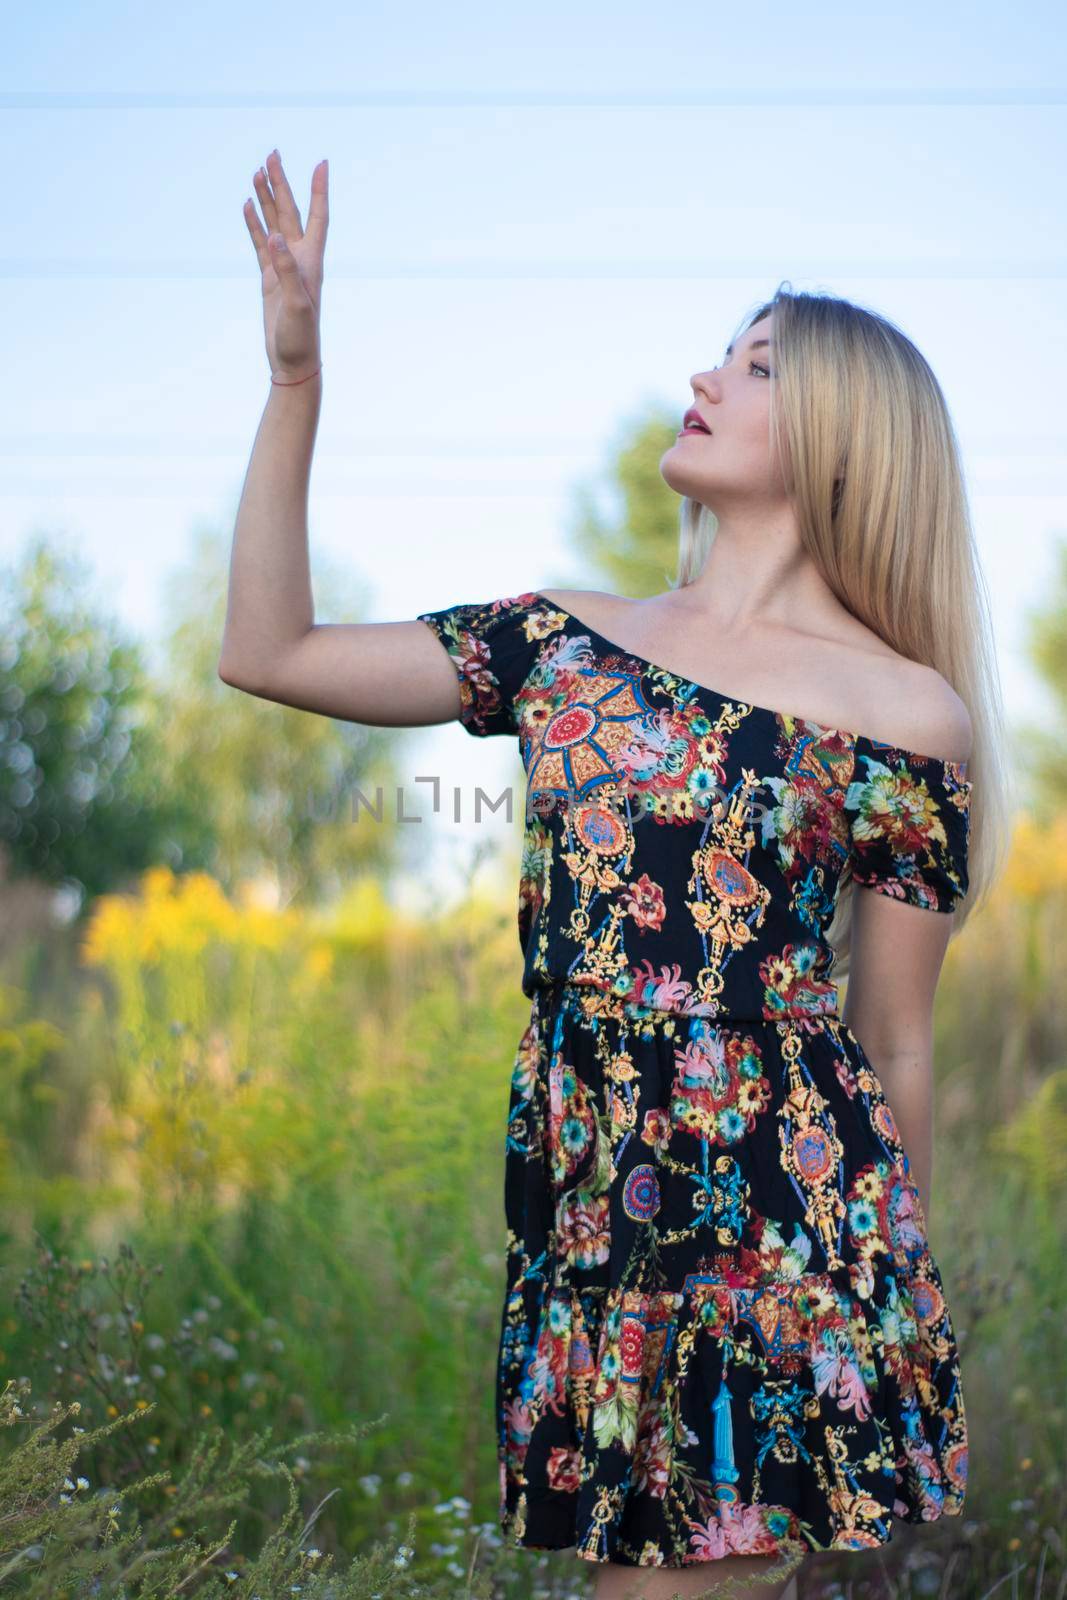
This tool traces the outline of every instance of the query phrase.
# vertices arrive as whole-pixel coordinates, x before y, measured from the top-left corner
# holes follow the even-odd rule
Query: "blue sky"
[[[1067,533],[1067,422],[1061,397],[1067,350],[1067,220],[1058,196],[1067,127],[1067,33],[1053,6],[934,8],[903,2],[884,14],[842,5],[678,8],[611,5],[284,7],[264,4],[21,8],[8,19],[1,97],[8,192],[0,265],[6,302],[0,562],[10,563],[32,531],[61,531],[84,553],[110,603],[150,648],[164,620],[167,586],[201,524],[230,528],[268,385],[257,271],[241,210],[256,167],[277,144],[302,208],[316,160],[330,157],[331,210],[323,307],[324,393],[310,495],[311,550],[349,574],[370,621],[551,584],[599,586],[569,551],[576,488],[600,480],[626,428],[654,403],[685,410],[690,372],[714,362],[738,319],[780,281],[847,294],[893,318],[925,352],[945,389],[963,451],[1010,713],[1040,717],[1048,702],[1021,655],[1024,609],[1044,594],[1055,540]],[[417,736],[458,776],[476,753],[480,777],[509,771],[509,752],[450,727]]]

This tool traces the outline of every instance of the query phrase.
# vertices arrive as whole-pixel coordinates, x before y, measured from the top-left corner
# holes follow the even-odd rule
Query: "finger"
[[[245,220],[255,250],[260,268],[265,271],[270,261],[270,251],[268,245],[266,232],[261,225],[254,201],[250,198],[244,203],[243,212]]]
[[[311,181],[311,193],[305,237],[310,240],[317,254],[321,257],[324,252],[328,223],[328,162],[324,158],[313,170]]]
[[[279,227],[289,240],[297,241],[302,237],[303,231],[299,211],[284,171],[277,151],[272,151],[267,159],[267,172],[271,181],[277,212]]]
[[[295,259],[282,234],[272,232],[268,239],[268,246],[271,253],[271,260],[276,272],[286,301],[294,308],[298,306],[306,307],[311,304]]]
[[[263,211],[264,220],[269,231],[276,231],[278,227],[278,219],[277,210],[265,168],[260,167],[252,179]]]

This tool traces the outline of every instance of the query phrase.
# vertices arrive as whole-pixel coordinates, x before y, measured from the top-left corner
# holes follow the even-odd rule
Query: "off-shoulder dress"
[[[462,724],[472,736],[515,736],[527,778],[517,920],[531,1014],[515,1052],[504,1151],[506,1274],[495,1392],[502,1531],[516,1547],[569,1550],[592,1562],[678,1567],[735,1554],[795,1555],[886,1544],[895,1518],[914,1524],[963,1511],[968,1445],[958,1350],[912,1169],[876,1070],[840,1013],[827,932],[841,885],[852,882],[933,913],[950,913],[966,893],[970,786],[963,765],[725,696],[625,650],[536,591],[422,613],[459,673]]]

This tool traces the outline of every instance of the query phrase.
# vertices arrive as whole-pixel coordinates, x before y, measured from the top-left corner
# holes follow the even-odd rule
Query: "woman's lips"
[[[690,436],[696,436],[711,437],[710,431],[702,428],[689,426],[679,430],[677,437],[680,438]]]

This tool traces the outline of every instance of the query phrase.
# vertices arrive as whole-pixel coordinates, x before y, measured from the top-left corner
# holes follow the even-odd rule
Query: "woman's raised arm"
[[[422,621],[315,625],[310,577],[307,512],[310,471],[321,400],[320,311],[328,217],[328,174],[325,160],[314,169],[306,230],[276,149],[253,178],[264,221],[249,198],[243,211],[261,271],[265,341],[273,381],[255,440],[237,512],[230,565],[227,612],[218,670],[223,681],[245,692],[322,714],[379,726],[418,726],[448,721],[460,715],[460,690],[455,667]]]

